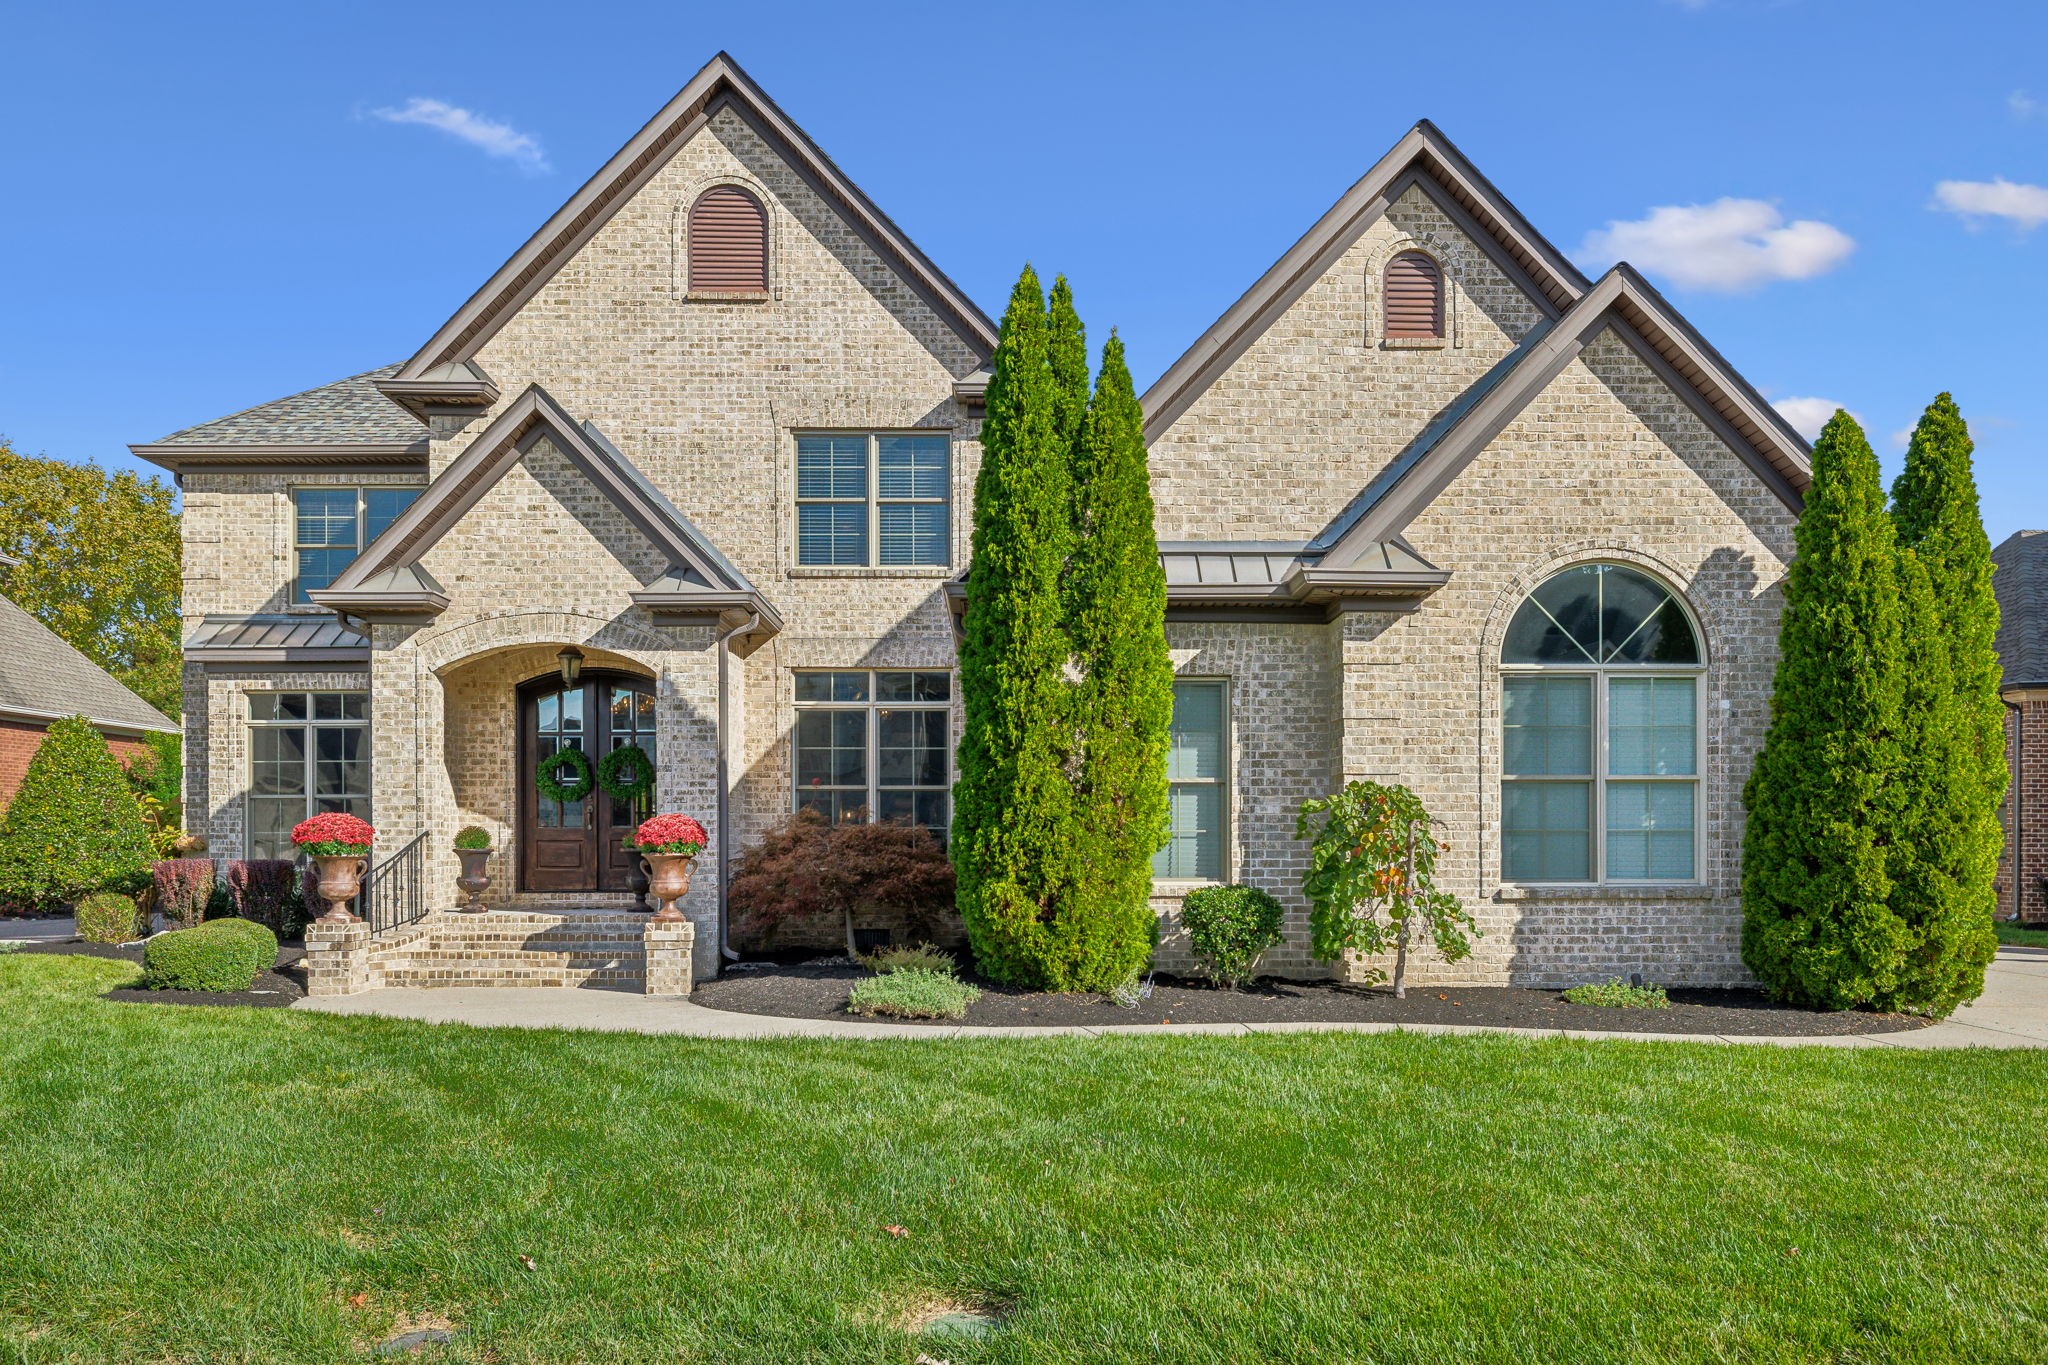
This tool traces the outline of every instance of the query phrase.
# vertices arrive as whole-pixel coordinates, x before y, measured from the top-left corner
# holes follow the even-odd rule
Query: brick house
[[[177,733],[178,726],[13,601],[0,595],[0,811],[12,800],[52,721],[83,714],[97,729],[119,761],[126,763],[148,751],[145,736]],[[5,591],[5,571],[20,562],[0,554],[0,593]]]
[[[1998,877],[1998,917],[2034,924],[2048,923],[2048,532],[2022,529],[1993,549],[1995,591],[2001,615],[1997,644],[2002,670],[2001,695],[2006,704],[2005,725],[2010,783],[2000,816],[2006,838]]]
[[[631,865],[617,845],[638,812],[600,792],[568,807],[537,794],[534,769],[558,750],[640,745],[656,757],[656,806],[698,814],[714,836],[687,902],[696,974],[715,972],[731,932],[721,901],[726,859],[797,806],[946,827],[960,705],[951,673],[993,323],[723,54],[697,75],[409,360],[134,447],[180,476],[185,509],[187,819],[223,853],[275,854],[291,822],[323,806],[368,814],[392,850],[422,835],[430,902],[453,904],[452,832],[479,823],[498,840],[493,899],[531,949],[560,947],[565,924],[614,925],[612,970],[632,976]],[[1155,864],[1165,966],[1183,960],[1171,916],[1189,887],[1245,880],[1280,894],[1294,914],[1273,969],[1311,976],[1293,812],[1351,776],[1408,781],[1452,831],[1445,870],[1486,931],[1473,958],[1425,979],[1561,984],[1635,970],[1674,984],[1738,982],[1740,789],[1765,725],[1782,573],[1808,469],[1807,446],[1676,312],[1628,266],[1584,277],[1429,123],[1409,131],[1144,395],[1177,686],[1172,839]],[[464,957],[511,951],[437,910],[337,986],[462,978]]]

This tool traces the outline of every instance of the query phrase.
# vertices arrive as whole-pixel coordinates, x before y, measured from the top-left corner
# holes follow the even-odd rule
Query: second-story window
[[[296,566],[293,599],[297,603],[308,603],[307,592],[328,587],[366,546],[387,528],[420,493],[418,487],[320,487],[298,487],[294,492]]]
[[[797,564],[807,566],[946,566],[949,561],[950,436],[942,433],[822,433],[797,436]]]

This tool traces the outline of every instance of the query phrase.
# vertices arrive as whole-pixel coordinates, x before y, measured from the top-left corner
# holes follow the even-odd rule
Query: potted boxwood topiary
[[[492,850],[491,835],[480,826],[470,825],[458,831],[452,844],[462,867],[457,883],[468,895],[468,902],[459,908],[466,913],[484,913],[487,908],[482,901],[482,894],[491,886],[486,866]]]
[[[632,846],[639,854],[658,908],[653,920],[664,923],[681,923],[685,919],[675,903],[688,892],[694,859],[707,846],[708,838],[702,825],[692,817],[679,814],[659,814],[641,823],[635,832]]]
[[[317,895],[330,908],[318,918],[320,923],[345,924],[359,920],[346,907],[356,896],[368,867],[368,855],[376,833],[369,823],[346,812],[324,812],[299,823],[291,832],[291,842],[310,858],[318,870]]]

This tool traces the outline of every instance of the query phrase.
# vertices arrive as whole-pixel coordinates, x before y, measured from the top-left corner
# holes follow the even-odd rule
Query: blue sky
[[[0,430],[22,450],[122,467],[131,443],[408,355],[713,52],[724,47],[986,310],[997,312],[1022,261],[1069,274],[1094,337],[1121,328],[1141,387],[1163,369],[1419,116],[1433,118],[1555,243],[1597,269],[1618,250],[1645,270],[1767,397],[1839,402],[1864,420],[1890,472],[1919,408],[1946,387],[1973,422],[1989,530],[2048,525],[2048,399],[2040,325],[2048,303],[2048,5],[1949,0],[1937,10],[1903,0],[1587,0],[1583,3],[1035,5],[494,4],[472,16],[405,5],[28,5],[7,4],[9,115],[0,125]]]

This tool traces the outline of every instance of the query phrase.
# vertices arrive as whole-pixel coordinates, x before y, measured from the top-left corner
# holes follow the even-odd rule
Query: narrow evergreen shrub
[[[1886,852],[1900,820],[1904,654],[1897,549],[1873,453],[1856,421],[1838,410],[1815,441],[1812,481],[1796,531],[1796,552],[1785,583],[1770,728],[1743,793],[1749,819],[1744,834],[1742,954],[1746,965],[1774,994],[1807,1007],[1842,1010],[1895,997],[1913,936],[1894,910]]]
[[[1037,988],[1069,988],[1073,970],[1057,949],[1054,922],[1070,901],[1077,875],[1071,789],[1067,774],[1070,646],[1062,611],[1063,580],[1073,534],[1070,495],[1071,448],[1060,437],[1044,295],[1035,272],[1025,268],[1005,313],[987,395],[959,671],[965,723],[958,755],[950,854],[957,874],[959,907],[981,971],[995,980]]]
[[[1103,991],[1138,973],[1150,958],[1157,920],[1150,903],[1153,856],[1167,839],[1167,759],[1173,699],[1173,669],[1164,630],[1166,583],[1158,555],[1141,412],[1119,338],[1112,334],[1106,346],[1074,467],[1075,547],[1069,579],[1069,628],[1079,682],[1071,691],[1074,805],[1071,829],[1078,855],[1071,933],[1066,935],[1067,979],[1076,987]]]
[[[144,949],[144,986],[149,989],[182,990],[228,993],[248,990],[258,973],[271,967],[276,961],[276,939],[267,929],[243,919],[223,919],[150,938]]]
[[[213,862],[209,858],[163,859],[152,865],[155,910],[163,916],[167,930],[194,927],[208,917],[208,907],[216,891],[216,874]]]
[[[977,988],[962,982],[949,973],[922,968],[907,968],[861,980],[849,992],[848,1007],[850,1013],[908,1018],[963,1018],[969,1005],[982,994]]]
[[[145,824],[124,772],[101,737],[81,715],[52,722],[0,824],[0,897],[27,903],[46,914],[99,890],[138,892],[146,885],[154,853]]]
[[[1944,392],[1929,406],[1912,434],[1903,471],[1893,485],[1893,516],[1901,554],[1906,655],[1901,813],[1887,864],[1893,883],[1892,908],[1910,936],[1898,984],[1872,1004],[1944,1015],[1982,992],[1984,970],[1995,954],[1996,872],[2004,835],[1997,813],[2008,782],[1996,638],[1999,621],[1988,538],[1983,529],[1971,465],[1972,441],[1954,400]]]
[[[75,910],[78,936],[86,942],[98,944],[116,944],[129,942],[139,937],[140,914],[133,898],[118,892],[100,892],[86,897],[79,902]]]
[[[1203,965],[1208,975],[1219,984],[1236,988],[1251,980],[1259,956],[1282,941],[1283,908],[1273,896],[1253,886],[1234,885],[1202,888],[1188,894],[1183,902],[1180,919],[1189,936],[1190,948]]]
[[[231,860],[225,865],[223,882],[233,915],[262,925],[278,936],[289,936],[299,931],[308,920],[300,893],[300,880],[296,864],[288,860]]]

